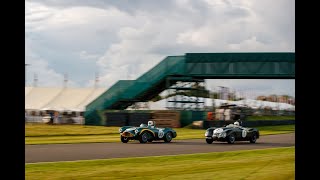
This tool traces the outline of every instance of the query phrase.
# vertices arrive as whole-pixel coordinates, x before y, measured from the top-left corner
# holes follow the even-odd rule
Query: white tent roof
[[[85,111],[85,106],[95,99],[104,92],[106,91],[106,88],[60,88],[38,87],[25,87],[25,110],[45,110],[68,111]]]

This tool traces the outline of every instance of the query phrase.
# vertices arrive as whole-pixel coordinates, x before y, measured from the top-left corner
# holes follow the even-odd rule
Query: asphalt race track
[[[65,161],[85,160],[96,159],[120,158],[127,157],[157,156],[168,155],[187,154],[213,152],[232,151],[238,150],[261,149],[267,148],[284,147],[295,146],[295,133],[289,134],[260,136],[256,143],[252,144],[246,141],[242,142],[235,142],[235,144],[230,144],[222,142],[213,142],[213,144],[206,144],[205,139],[181,140],[174,140],[170,143],[165,143],[162,141],[156,141],[152,143],[140,144],[139,141],[129,141],[127,144],[123,143],[95,143],[73,144],[63,144],[41,145],[25,145],[25,162],[28,163],[44,162]]]

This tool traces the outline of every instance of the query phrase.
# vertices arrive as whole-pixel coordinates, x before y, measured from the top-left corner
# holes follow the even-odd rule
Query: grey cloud
[[[33,0],[28,2],[35,2],[43,6],[42,9],[48,8],[48,12],[43,11],[36,5],[30,9],[26,9],[26,25],[26,38],[30,43],[31,48],[48,63],[48,69],[53,69],[57,74],[62,74],[66,71],[70,73],[70,77],[82,87],[92,81],[95,72],[100,72],[102,86],[110,86],[114,82],[120,79],[132,79],[137,78],[167,56],[172,55],[183,55],[188,52],[218,52],[241,51],[292,51],[294,47],[294,22],[292,6],[288,6],[290,1],[281,1],[277,5],[267,0],[261,0],[262,5],[253,0],[248,6],[245,2],[250,1],[195,1],[191,0],[175,1],[152,1],[148,0],[134,1],[95,0],[91,1],[83,0],[71,0],[67,1],[57,0]],[[256,86],[256,82],[247,81],[242,83],[236,83],[236,87],[252,86],[257,90],[269,89],[264,83]],[[208,4],[213,2],[221,2],[221,4]],[[38,17],[38,13],[43,13],[41,18]]]
[[[265,8],[270,6],[275,2],[264,0],[262,1],[253,1],[253,6],[255,9],[255,11],[259,17],[260,17],[261,21],[260,23],[266,27],[268,27],[269,34],[272,34],[273,38],[271,39],[274,41],[282,41],[284,40],[288,42],[288,44],[291,44],[291,48],[294,49],[295,37],[295,1],[289,0],[283,0],[277,1],[277,5],[272,8]],[[265,30],[262,32],[266,34]]]
[[[240,7],[234,7],[229,9],[224,13],[227,15],[231,18],[238,18],[242,17],[241,18],[250,16],[251,13],[250,12],[248,9]]]
[[[62,0],[29,0],[32,2],[36,2],[44,4],[48,6],[52,6],[60,8],[64,8],[80,6],[85,6],[99,8],[115,7],[123,11],[125,11],[131,14],[133,14],[138,10],[147,11],[151,12],[155,10],[167,11],[173,8],[174,8],[174,1],[170,0],[154,1],[156,0],[134,0],[136,1],[128,0],[89,0],[91,1],[85,0],[70,0],[66,1]]]

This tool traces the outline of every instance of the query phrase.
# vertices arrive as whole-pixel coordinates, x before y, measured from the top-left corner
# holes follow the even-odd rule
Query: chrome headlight
[[[205,134],[205,136],[208,136],[209,132],[210,131],[206,131]]]
[[[139,132],[137,128],[134,132],[136,133],[134,134],[139,134],[137,133]]]
[[[222,132],[220,135],[220,137],[225,138],[226,136],[226,132]]]
[[[122,128],[119,128],[119,132],[121,133],[122,132]]]

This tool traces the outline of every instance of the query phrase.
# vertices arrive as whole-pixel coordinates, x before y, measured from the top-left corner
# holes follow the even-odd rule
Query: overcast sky
[[[95,76],[98,72],[100,79],[99,87],[109,87],[117,81],[123,79],[135,79],[169,55],[183,55],[188,52],[295,52],[295,5],[293,0],[165,0],[158,1],[150,0],[63,0],[26,0],[25,17],[26,63],[31,64],[27,69],[27,85],[32,85],[35,73],[38,77],[38,86],[54,87],[63,85],[64,74],[67,73],[69,81],[68,87],[88,87],[93,86]],[[295,80],[207,80],[208,89],[218,86],[227,86],[235,89],[248,90],[257,94],[288,94],[294,96],[295,92]]]

